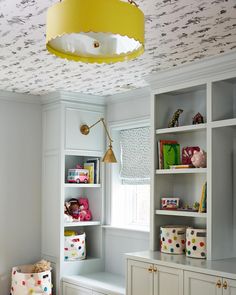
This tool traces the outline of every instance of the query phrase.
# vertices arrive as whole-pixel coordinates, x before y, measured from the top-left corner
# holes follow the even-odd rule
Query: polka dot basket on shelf
[[[73,231],[65,231],[64,244],[64,259],[65,261],[82,260],[86,258],[86,242],[85,244],[86,235],[85,233],[79,234]]]
[[[174,254],[185,254],[186,236],[186,227],[182,226],[174,225],[170,225],[166,226],[162,226],[160,229],[160,246],[161,252],[165,253]]]
[[[22,265],[24,266],[19,266],[13,267],[12,272],[12,276],[11,295],[23,295],[36,294],[51,295],[52,293],[51,270],[41,272],[37,273],[32,273],[33,269],[33,265]]]
[[[187,228],[186,233],[186,256],[196,258],[200,258],[205,259],[206,257],[206,230],[204,229],[199,229]]]

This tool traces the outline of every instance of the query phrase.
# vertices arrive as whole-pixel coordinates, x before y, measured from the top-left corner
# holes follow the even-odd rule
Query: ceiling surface
[[[49,54],[45,48],[46,12],[48,7],[57,2],[50,0],[0,0],[0,90],[40,95],[56,91],[71,91],[102,96],[111,95],[142,87],[147,85],[143,78],[147,75],[168,68],[226,52],[236,49],[236,0],[136,0],[145,15],[146,36],[145,53],[137,59],[132,61],[108,65],[102,64],[84,64],[57,58]]]

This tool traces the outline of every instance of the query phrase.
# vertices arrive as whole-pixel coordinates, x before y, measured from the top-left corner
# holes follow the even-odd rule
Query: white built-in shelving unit
[[[103,231],[102,227],[104,216],[104,169],[101,159],[104,153],[105,134],[102,126],[97,125],[91,130],[89,135],[85,136],[80,133],[80,126],[83,124],[91,125],[104,116],[105,107],[100,100],[92,97],[90,102],[87,97],[68,95],[70,97],[64,97],[65,94],[57,94],[59,97],[53,97],[45,102],[43,109],[43,164],[42,187],[42,256],[52,262],[53,270],[54,293],[58,295],[61,291],[61,278],[65,276],[76,275],[82,275],[87,273],[104,271],[104,260]],[[75,168],[77,164],[83,165],[86,160],[93,158],[100,158],[99,183],[93,184],[86,183],[74,184],[67,182],[68,169]],[[79,233],[86,232],[86,250],[87,256],[86,260],[64,261],[64,230],[72,230]],[[89,201],[89,207],[92,213],[92,220],[87,222],[72,222],[68,223],[64,221],[64,203],[70,199],[80,197],[86,197]]]
[[[159,251],[159,244],[160,226],[178,224],[200,228],[207,228],[207,260],[230,258],[236,256],[236,236],[235,232],[236,224],[236,126],[236,71],[232,64],[235,63],[235,57],[231,61],[229,56],[224,59],[210,59],[206,65],[188,65],[181,68],[167,71],[146,80],[151,84],[152,94],[151,108],[152,112],[152,156],[153,160],[151,184],[152,191],[151,196],[151,250]],[[177,169],[158,169],[158,140],[176,140],[180,145],[181,149],[186,146],[198,146],[207,152],[207,168]],[[179,197],[185,203],[192,204],[196,201],[200,202],[202,187],[207,180],[207,213],[202,213],[187,211],[176,211],[160,210],[161,197]],[[180,108],[184,110],[180,117],[180,127],[167,128],[168,123],[175,111]],[[199,111],[204,118],[204,124],[192,125],[192,119]]]

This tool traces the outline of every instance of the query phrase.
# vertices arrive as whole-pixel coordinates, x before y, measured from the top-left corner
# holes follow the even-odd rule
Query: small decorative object
[[[164,169],[169,169],[170,167],[170,165],[179,165],[180,163],[180,145],[178,144],[164,144],[163,147],[163,161]]]
[[[198,151],[198,152],[200,151],[200,147],[196,146],[192,147],[183,147],[182,150],[182,164],[187,165],[192,165],[192,163],[191,159],[194,153],[194,151]]]
[[[204,123],[204,120],[202,115],[198,112],[193,118],[192,124],[196,125],[194,124],[200,124]]]
[[[67,181],[70,183],[88,183],[89,181],[89,171],[86,169],[70,169],[68,170],[68,174]]]
[[[178,127],[179,125],[179,117],[182,112],[183,114],[183,110],[182,109],[178,109],[174,114],[168,125],[168,128],[174,127]]]
[[[206,229],[199,229],[187,228],[186,233],[186,256],[196,258],[201,258],[205,259],[206,257]]]
[[[161,140],[159,141],[158,142],[158,148],[159,164],[159,169],[163,169],[164,168],[163,157],[163,145],[166,144],[177,144],[178,142],[174,140]]]
[[[165,253],[174,254],[183,254],[185,253],[186,235],[186,227],[182,226],[174,225],[169,225],[167,226],[162,226],[160,229],[160,246],[161,252]]]
[[[194,166],[194,167],[199,168],[204,168],[206,167],[207,155],[205,151],[201,150],[198,152],[199,151],[194,151],[192,156],[191,161]]]
[[[202,188],[201,201],[200,199],[199,209],[199,213],[203,213],[206,212],[207,206],[207,183],[205,182]]]
[[[51,295],[52,293],[51,271],[51,267],[49,262],[43,260],[33,265],[29,265],[17,266],[12,268],[12,278],[11,291],[11,295],[19,295],[38,294]]]
[[[161,209],[166,210],[177,210],[175,209],[179,208],[179,203],[180,199],[178,198],[161,198]]]
[[[73,231],[65,231],[64,244],[64,257],[65,261],[80,260],[82,260],[86,258],[86,245],[85,240],[86,236],[85,233],[77,234],[77,232]]]
[[[201,205],[197,202],[194,202],[193,207],[194,212],[195,211],[199,211],[199,206]]]

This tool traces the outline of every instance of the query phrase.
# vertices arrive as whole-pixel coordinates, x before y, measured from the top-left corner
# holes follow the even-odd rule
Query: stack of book
[[[90,158],[92,159],[88,159],[84,164],[84,169],[87,169],[89,172],[89,183],[92,184],[99,184],[100,178],[99,180],[100,170],[100,160],[97,158]]]
[[[180,146],[177,141],[173,140],[161,140],[159,141],[158,142],[158,147],[159,165],[159,169],[169,169],[176,165],[180,165]]]

